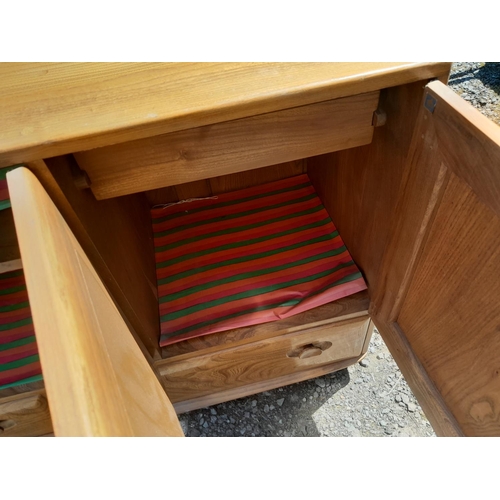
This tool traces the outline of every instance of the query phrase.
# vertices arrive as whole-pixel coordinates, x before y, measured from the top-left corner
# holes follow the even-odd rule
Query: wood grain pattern
[[[361,355],[370,322],[368,317],[364,316],[307,329],[244,344],[212,347],[201,352],[186,354],[154,363],[164,378],[169,396],[174,403],[210,395],[219,392],[237,388],[245,390],[245,386],[252,386],[258,383],[284,377],[302,371]],[[318,356],[303,359],[288,355],[296,349],[324,342],[333,344]]]
[[[423,95],[423,86],[421,82],[415,84],[388,89],[381,92],[379,109],[387,113],[387,122],[384,126],[375,128],[372,144],[366,146],[308,159],[307,170],[310,178],[323,203],[333,220],[354,260],[361,269],[368,284],[371,296],[376,293],[378,287],[383,285],[380,279],[380,268],[391,234],[391,225],[398,197],[405,164]]]
[[[378,104],[378,91],[339,99],[186,130],[131,142],[77,153],[75,157],[79,165],[91,179],[91,188],[97,199],[102,199],[238,172],[367,144],[371,141],[373,132],[372,115]]]
[[[71,156],[65,156],[29,163],[28,167],[34,172],[70,227],[132,329],[136,340],[147,352],[147,356],[159,358],[159,323],[153,241],[148,203],[143,196],[138,195],[97,202],[90,191],[78,189],[74,184],[72,171],[77,167]]]
[[[87,257],[50,199],[32,173],[23,167],[9,173],[7,177],[22,256],[46,389],[55,436],[148,436],[155,435],[170,436],[183,435],[173,407]]]
[[[222,391],[192,398],[174,403],[174,408],[178,414],[210,406],[274,389],[288,385],[323,376],[330,373],[344,369],[357,363],[362,357],[362,355],[328,364],[313,367],[308,369],[272,379],[265,379],[240,387],[224,389]]]
[[[498,187],[495,160],[500,149],[500,142],[497,128],[484,127],[478,111],[451,105],[447,93],[441,84],[435,82],[429,85],[436,100],[435,110],[426,109],[422,100],[421,113],[408,161],[389,250],[382,268],[381,279],[386,287],[375,298],[370,311],[386,342],[436,431],[444,435],[500,435],[500,393],[498,351],[498,326],[500,322],[499,289],[500,251],[500,221],[494,194]]]
[[[479,199],[500,217],[500,126],[489,119],[445,85],[437,81],[430,83],[427,87],[427,93],[439,101],[432,115],[432,119],[435,123],[435,127],[439,149],[445,163],[474,190]]]
[[[365,315],[369,306],[369,298],[366,290],[313,309],[278,321],[245,327],[198,337],[173,344],[162,348],[162,355],[164,359],[217,346],[242,345],[240,341],[248,342],[282,335],[301,330]]]
[[[9,397],[0,400],[0,437],[33,437],[46,435],[52,432],[52,426],[48,403],[45,395],[45,391],[40,390],[24,394]]]
[[[0,167],[161,134],[274,111],[376,90],[433,77],[447,77],[451,63],[2,63],[0,67],[1,123]]]
[[[417,267],[397,320],[416,354],[431,377],[466,435],[500,435],[500,314],[500,220],[496,214],[484,206],[465,183],[453,175],[447,187],[428,238],[426,247]]]

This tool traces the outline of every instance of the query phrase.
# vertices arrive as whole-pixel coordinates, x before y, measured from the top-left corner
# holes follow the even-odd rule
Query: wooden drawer
[[[161,361],[156,364],[159,373],[163,376],[168,394],[178,412],[186,411],[307,379],[337,370],[354,363],[365,351],[371,332],[371,323],[368,315],[310,328],[256,341],[234,344],[222,349],[218,347]],[[341,364],[345,360],[349,362]]]
[[[81,169],[85,170],[90,178],[92,190],[97,199],[102,199],[234,173],[367,144],[371,142],[373,134],[372,118],[379,101],[379,91],[358,95],[206,126],[81,152],[74,155]]]

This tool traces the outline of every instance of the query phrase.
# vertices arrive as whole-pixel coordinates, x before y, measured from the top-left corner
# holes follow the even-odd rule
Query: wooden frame
[[[429,79],[446,80],[450,64],[419,64],[221,65],[103,65],[88,73],[82,65],[54,65],[39,100],[54,104],[43,135],[26,94],[6,109],[7,117],[23,116],[26,122],[18,125],[33,131],[20,138],[9,133],[0,156],[2,167],[25,161],[58,208],[76,237],[67,244],[93,268],[85,278],[90,306],[94,292],[112,309],[117,331],[154,389],[156,403],[142,399],[107,401],[120,379],[106,389],[96,381],[90,394],[100,401],[93,416],[87,395],[77,403],[92,425],[82,428],[78,415],[67,416],[61,397],[65,390],[50,373],[64,368],[50,356],[50,345],[69,351],[62,340],[48,336],[42,342],[42,364],[47,367],[47,395],[57,434],[112,434],[106,423],[115,410],[122,416],[149,405],[170,423],[159,432],[179,433],[164,391],[171,394],[178,412],[334,371],[357,361],[366,350],[371,325],[366,310],[379,329],[437,433],[445,435],[500,435],[498,404],[500,396],[494,353],[498,350],[494,327],[500,316],[494,296],[500,292],[494,277],[498,269],[500,180],[498,175],[500,137],[498,129],[437,81],[428,84]],[[296,326],[218,335],[209,341],[185,343],[162,353],[155,343],[156,301],[150,230],[146,230],[149,206],[234,189],[306,171],[367,280],[369,296],[361,308],[347,301],[346,310],[301,320]],[[322,346],[342,338],[357,338],[357,348],[317,365],[298,364],[281,372],[232,379],[226,386],[217,385],[215,377],[225,362],[229,371],[251,374],[254,349],[270,350],[270,360],[303,349],[321,359]],[[95,337],[64,369],[85,360],[112,376],[123,368],[112,363],[115,348]],[[36,277],[40,268],[32,254],[19,194],[16,223],[31,296],[50,276]],[[109,76],[111,86],[101,96],[102,109],[89,128],[84,125],[90,112],[80,97],[80,83],[64,88],[64,79],[78,73],[90,96],[100,95],[96,77]],[[4,66],[6,94],[30,86],[41,66]],[[477,243],[470,259],[465,259],[470,247],[451,232],[446,224],[468,226]],[[335,107],[346,102],[352,110],[362,101],[361,114],[340,113],[353,121],[355,130],[337,126]],[[122,434],[154,433],[145,421],[123,418]],[[163,161],[187,144],[196,160]],[[130,86],[138,91],[128,113],[117,108]],[[372,128],[371,114],[377,109],[377,116],[386,115],[386,124]],[[301,129],[310,131],[294,152],[289,151]],[[37,187],[23,197],[49,202]],[[58,277],[66,287],[80,293],[69,280],[70,270]],[[290,127],[280,136],[274,125],[282,118]],[[255,124],[255,142],[240,139]],[[77,316],[70,329],[78,331],[86,321]],[[215,145],[226,154],[220,163],[212,152]],[[300,121],[312,115],[323,117],[308,125]],[[61,130],[61,117],[68,117],[70,102],[73,115]],[[286,148],[267,147],[281,137]],[[85,187],[89,184],[99,198],[111,198],[98,202]],[[442,290],[438,297],[428,292],[429,284]],[[65,92],[67,99],[56,102],[56,90]],[[473,367],[475,376],[471,382],[462,378]],[[83,384],[75,373],[69,379],[79,388]],[[19,193],[33,182],[19,181]],[[45,323],[43,305],[36,321]],[[472,324],[478,326],[476,335],[468,334]],[[68,315],[60,310],[53,323]],[[456,275],[451,274],[452,263],[459,265]],[[302,339],[306,344],[295,345],[290,339]],[[182,97],[189,82],[189,99]],[[59,242],[61,228],[52,235]],[[99,356],[109,350],[109,361]],[[222,68],[230,75],[221,80]],[[169,95],[176,104],[166,105]],[[233,132],[238,141],[227,140]],[[149,87],[146,81],[162,82]]]

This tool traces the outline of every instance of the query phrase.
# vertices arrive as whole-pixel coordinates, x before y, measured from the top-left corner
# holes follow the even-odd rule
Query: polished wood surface
[[[53,432],[50,413],[44,389],[24,394],[17,395],[0,399],[0,437],[31,437],[42,436]]]
[[[163,389],[133,338],[127,326],[86,256],[57,209],[33,174],[24,167],[9,172],[7,177],[25,273],[50,411],[55,436],[182,436],[182,431],[172,406]]]
[[[335,362],[361,356],[370,325],[370,319],[366,316],[325,324],[320,326],[294,331],[265,339],[253,340],[244,340],[224,346],[218,346],[160,361],[155,364],[164,378],[169,396],[173,403],[195,399],[234,389],[241,388],[241,395],[247,394],[246,389],[262,382],[266,383],[279,378],[284,384],[287,376],[292,376],[299,372],[323,365],[330,365]],[[318,347],[321,351],[318,356],[306,357],[300,356],[304,349]]]
[[[201,126],[372,91],[433,77],[447,78],[451,63],[1,63],[0,67],[1,123],[0,167],[9,165]]]
[[[378,103],[379,92],[363,94],[294,108],[162,135],[75,154],[77,162],[90,178],[92,191],[98,199],[102,199],[219,176],[299,159],[306,157],[358,146],[370,143],[373,135],[372,117]]]
[[[500,435],[500,380],[498,376],[498,364],[500,311],[498,270],[500,266],[500,222],[495,193],[498,188],[497,170],[500,147],[500,128],[486,122],[479,112],[461,101],[455,106],[447,88],[442,83],[430,83],[422,103],[420,121],[415,133],[400,201],[397,210],[399,217],[394,227],[391,246],[382,270],[385,287],[375,299],[371,310],[374,320],[415,393],[437,433],[447,435],[462,434],[476,436]],[[405,362],[409,355],[397,347],[403,343],[420,366],[420,370]]]

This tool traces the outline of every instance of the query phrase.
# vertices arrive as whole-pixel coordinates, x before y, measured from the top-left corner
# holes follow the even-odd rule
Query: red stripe
[[[186,252],[198,252],[204,250],[212,249],[227,244],[236,239],[241,241],[250,240],[286,231],[305,226],[309,224],[322,221],[326,217],[325,213],[321,211],[310,215],[273,223],[246,231],[243,233],[232,234],[229,239],[227,235],[223,235],[204,239],[188,246],[184,245],[161,252],[156,252],[156,262],[160,262],[176,258],[180,256],[186,255]],[[325,224],[326,228],[330,224]],[[265,243],[269,244],[269,240]]]
[[[0,364],[3,364],[18,360],[29,356],[38,354],[38,351],[36,342],[32,342],[32,343],[12,348],[5,351],[0,351]]]
[[[42,374],[40,362],[38,361],[28,365],[12,370],[8,370],[4,372],[0,372],[0,386],[16,382],[38,375]]]
[[[236,301],[227,302],[201,311],[190,313],[188,316],[168,321],[168,324],[175,329],[188,327],[201,321],[214,320],[218,317],[233,314],[230,312],[236,303],[241,305],[237,312],[259,306],[280,302],[285,302],[294,299],[304,299],[307,295],[311,295],[325,287],[328,283],[339,280],[351,274],[357,270],[354,266],[350,266],[335,273],[329,277],[318,279],[313,282],[304,283],[261,294],[257,297],[243,298]],[[160,304],[160,315],[164,315],[170,313],[195,305],[238,293],[249,289],[248,285],[247,287],[239,287],[223,294],[211,294],[196,303],[192,302],[171,306],[172,303],[166,303]],[[273,282],[268,284],[276,284],[280,283],[278,276]],[[280,281],[285,283],[287,279]],[[256,284],[253,288],[259,288]],[[302,275],[308,276],[306,272]]]
[[[228,278],[243,273],[247,273],[284,265],[288,264],[293,265],[293,262],[308,258],[342,246],[333,247],[329,242],[321,242],[316,244],[304,247],[300,253],[295,249],[243,263],[229,266],[226,268],[217,268],[179,280],[179,281],[159,286],[159,296],[161,297],[178,292],[185,289],[215,280]],[[336,258],[348,257],[347,260],[350,260],[347,252],[343,252]],[[329,257],[330,262],[332,257]]]
[[[215,231],[223,231],[237,227],[243,227],[249,225],[261,223],[270,220],[288,215],[297,214],[306,210],[319,206],[321,204],[317,198],[295,205],[293,205],[241,217],[236,220],[232,219],[225,221],[221,221],[211,224],[206,224],[198,227],[182,230],[170,235],[155,238],[155,247],[162,246],[167,244],[176,243],[184,240],[190,238],[209,235]],[[227,240],[228,236],[223,235]]]
[[[187,204],[182,204],[174,205],[165,209],[152,209],[151,212],[153,219],[160,218],[175,213],[186,211],[188,206],[190,209],[205,208],[222,202],[238,200],[244,197],[254,196],[263,193],[270,193],[274,191],[302,184],[310,181],[306,173],[298,176],[272,182],[265,184],[217,195],[217,199],[206,199],[198,201],[194,201]]]
[[[265,206],[262,199],[256,199],[236,204],[229,207],[214,208],[210,210],[205,210],[193,213],[187,213],[182,217],[168,220],[161,223],[157,223],[154,228],[155,232],[160,232],[176,228],[180,228],[185,225],[209,221],[219,217],[225,217],[228,213],[235,214],[240,214],[247,211],[258,209],[263,209]],[[310,186],[299,190],[290,192],[283,193],[275,197],[274,196],[265,201],[270,205],[274,205],[299,199],[308,195],[314,194],[314,189]],[[170,215],[168,212],[166,215]]]

